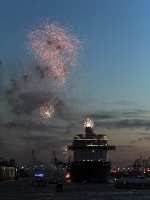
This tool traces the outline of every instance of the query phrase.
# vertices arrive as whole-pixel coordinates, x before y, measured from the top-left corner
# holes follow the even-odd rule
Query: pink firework
[[[48,73],[47,72],[47,77],[51,78],[55,83],[59,86],[63,85],[66,81],[70,71],[70,68],[76,65],[81,47],[81,42],[73,35],[66,29],[62,27],[60,27],[58,23],[54,23],[50,24],[51,23],[47,22],[42,25],[40,29],[32,31],[28,36],[29,38],[29,46],[30,50],[34,52],[35,57],[45,66],[48,66],[50,69]]]

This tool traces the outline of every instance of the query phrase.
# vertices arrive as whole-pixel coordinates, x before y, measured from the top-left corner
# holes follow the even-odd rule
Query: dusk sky
[[[84,123],[87,117],[94,121],[94,132],[98,134],[106,134],[109,139],[109,145],[116,145],[116,151],[109,152],[109,157],[113,164],[112,165],[118,167],[126,167],[133,164],[134,160],[143,156],[143,159],[150,157],[150,46],[150,0],[46,0],[42,1],[34,0],[28,0],[24,1],[16,0],[1,0],[0,11],[0,114],[0,156],[7,160],[14,158],[19,166],[28,165],[32,161],[31,152],[34,148],[36,158],[47,163],[51,163],[52,151],[56,150],[58,159],[66,161],[62,150],[66,145],[70,145],[74,135],[84,133]],[[67,41],[68,49],[66,50],[57,45],[57,51],[66,51],[62,56],[63,60],[59,59],[50,60],[50,58],[43,58],[43,51],[41,46],[37,46],[35,50],[34,41],[39,43],[46,24],[51,28],[53,23],[58,32],[62,31],[68,39],[62,39]],[[48,103],[54,107],[54,114],[49,118],[45,118],[40,115],[40,108],[43,103]],[[59,68],[62,74],[54,75]],[[50,75],[47,75],[46,69],[51,69]],[[53,44],[49,40],[49,46]],[[50,50],[55,53],[56,49]],[[61,66],[62,62],[64,67]]]

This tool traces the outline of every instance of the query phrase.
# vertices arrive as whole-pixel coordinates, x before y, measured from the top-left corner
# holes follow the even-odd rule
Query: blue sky
[[[83,122],[89,117],[95,122],[95,132],[107,134],[111,145],[116,145],[117,149],[115,152],[110,152],[110,158],[114,164],[119,167],[131,164],[142,155],[146,160],[149,156],[150,124],[150,32],[150,0],[88,0],[47,0],[43,1],[33,0],[19,1],[21,0],[1,0],[0,13],[0,39],[1,83],[1,111],[0,115],[1,121],[1,143],[0,156],[9,159],[14,156],[19,164],[27,164],[30,160],[31,149],[38,153],[40,159],[46,160],[52,153],[53,148],[58,152],[58,156],[61,156],[61,146],[70,144],[73,135],[84,131]],[[48,19],[50,23],[56,21],[62,26],[70,30],[83,44],[83,50],[79,57],[80,63],[75,72],[68,80],[64,87],[54,94],[49,86],[44,87],[44,91],[54,96],[56,109],[58,111],[50,118],[44,119],[39,116],[39,106],[34,95],[38,91],[38,97],[42,96],[43,86],[39,81],[39,89],[34,87],[36,80],[22,89],[20,79],[23,70],[29,70],[30,66],[34,65],[33,54],[27,49],[28,40],[27,36],[29,32],[40,27],[40,23]],[[18,87],[21,86],[18,90],[10,94],[13,85],[12,80],[15,80]],[[31,103],[30,114],[25,113],[24,108]],[[17,102],[21,102],[25,106],[18,111]],[[29,90],[31,87],[32,93],[30,96],[26,95]],[[27,159],[26,163],[21,159],[22,155]],[[13,98],[13,102],[9,101]]]

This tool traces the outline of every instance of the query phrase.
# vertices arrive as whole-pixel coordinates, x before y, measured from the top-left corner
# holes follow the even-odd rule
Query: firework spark
[[[67,146],[65,146],[67,145],[63,146],[63,148],[61,148],[63,152],[63,154],[65,157],[66,160],[68,157],[68,151],[69,153]]]
[[[41,107],[40,108],[40,115],[44,117],[45,118],[49,118],[53,115],[54,111],[54,110],[53,106],[49,106],[49,104],[47,103],[43,103]]]
[[[81,47],[81,42],[73,35],[66,29],[64,27],[60,27],[58,23],[54,23],[50,24],[48,21],[41,26],[40,30],[35,30],[31,32],[28,36],[29,38],[29,49],[33,52],[35,56],[41,63],[43,65],[47,66],[49,70],[46,74],[48,79],[49,77],[53,82],[59,86],[63,85],[66,81],[70,72],[70,67],[72,67],[76,65],[78,59],[79,53],[79,51]]]
[[[91,127],[91,129],[94,125],[94,122],[88,118],[87,118],[85,122],[84,123],[84,127]]]

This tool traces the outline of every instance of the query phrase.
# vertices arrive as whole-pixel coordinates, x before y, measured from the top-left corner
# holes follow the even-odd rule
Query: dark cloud
[[[111,112],[102,112],[99,114],[90,114],[88,118],[95,120],[93,121],[100,119],[113,119],[115,117],[116,118],[117,117],[117,113]]]
[[[124,106],[134,104],[138,102],[132,101],[119,101],[115,103],[113,104],[115,104]]]
[[[140,120],[136,119],[132,120],[124,119],[125,120],[116,121],[100,122],[96,122],[95,125],[97,127],[101,127],[109,129],[113,128],[114,129],[129,128],[127,129],[140,128],[145,128],[146,130],[150,129],[150,120]]]
[[[21,136],[20,138],[24,140],[36,141],[40,142],[44,140],[45,141],[49,140],[56,139],[57,136],[47,136],[39,135],[41,136],[37,135],[31,136],[33,135],[29,136]]]
[[[63,101],[56,98],[54,100],[54,106],[57,113],[62,113],[62,111],[63,111],[65,107],[65,103]]]
[[[129,143],[136,143],[143,140],[150,141],[150,136],[145,137],[139,138],[136,140],[134,140]]]
[[[119,148],[133,148],[135,146],[131,145],[123,145],[121,146],[117,146],[117,150]]]
[[[54,130],[58,132],[59,134],[59,130],[65,130],[65,127],[64,126],[52,125],[45,125],[47,124],[43,125],[42,123],[37,123],[30,121],[21,121],[17,120],[19,121],[13,121],[6,123],[2,123],[4,124],[0,126],[0,129],[6,128],[11,129],[13,129],[17,131],[20,130],[28,131],[28,129],[32,130],[33,131],[46,131],[48,132],[53,130],[54,132]]]
[[[135,110],[131,111],[123,111],[120,113],[120,117],[121,115],[125,117],[134,118],[145,117],[146,119],[146,115],[150,113],[150,111],[148,110]]]
[[[52,95],[48,92],[41,92],[37,91],[39,92],[31,92],[21,93],[19,96],[23,103],[22,104],[22,109],[23,107],[24,111],[29,110],[31,111],[35,109],[40,106],[41,106],[41,104],[49,101],[51,96]]]
[[[20,148],[27,149],[28,147],[17,145],[19,144],[9,143],[2,143],[6,145],[15,147]]]
[[[35,103],[35,107],[40,106],[38,105],[44,102],[49,101],[50,97],[51,97],[51,93],[49,92],[41,92],[37,91],[39,92],[30,92],[22,93],[18,96],[23,100],[24,103],[28,104],[32,103],[31,104]]]

